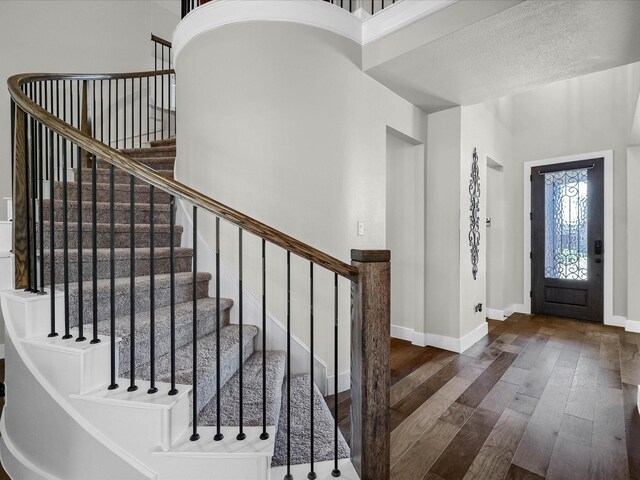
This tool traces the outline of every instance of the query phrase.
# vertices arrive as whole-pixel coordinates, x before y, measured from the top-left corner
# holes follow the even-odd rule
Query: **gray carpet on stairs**
[[[310,445],[310,417],[311,413],[310,390],[310,376],[306,374],[291,377],[291,465],[309,463],[311,458]],[[314,461],[319,462],[333,459],[335,446],[334,437],[334,420],[328,407],[317,386],[314,385],[314,400],[313,404],[314,416]],[[282,388],[282,403],[272,463],[273,467],[287,464],[287,407],[286,382]],[[338,429],[338,458],[348,458],[350,453],[349,447]]]
[[[243,426],[261,426],[263,422],[262,407],[262,352],[255,352],[243,365]],[[280,351],[268,351],[266,355],[266,424],[270,426],[277,425],[278,418],[280,413],[282,391],[281,387],[284,376],[286,360],[285,353]],[[239,375],[237,371],[221,391],[221,422],[223,426],[239,426]],[[201,411],[198,421],[199,425],[211,426],[216,425],[216,397]]]

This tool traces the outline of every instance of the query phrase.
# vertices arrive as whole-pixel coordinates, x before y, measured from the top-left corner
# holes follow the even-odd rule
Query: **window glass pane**
[[[550,278],[580,280],[588,280],[587,247],[588,234],[587,169],[579,169],[548,173],[544,174],[545,180],[545,277]]]

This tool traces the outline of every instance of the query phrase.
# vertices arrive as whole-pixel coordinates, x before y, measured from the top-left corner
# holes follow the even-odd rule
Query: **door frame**
[[[624,327],[625,323],[613,315],[613,264],[614,254],[613,231],[613,150],[600,151],[524,162],[523,167],[524,204],[523,213],[524,234],[523,265],[523,299],[524,313],[531,313],[531,262],[530,258],[531,246],[531,222],[530,218],[531,206],[531,168],[559,163],[567,163],[588,160],[594,158],[604,158],[604,256],[604,269],[603,316],[604,324]]]

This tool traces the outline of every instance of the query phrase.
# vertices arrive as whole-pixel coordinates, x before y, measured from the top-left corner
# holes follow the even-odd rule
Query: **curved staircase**
[[[151,316],[149,290],[155,290],[155,381],[169,383],[171,374],[170,343],[170,220],[176,216],[170,214],[170,196],[157,191],[154,198],[154,279],[151,275],[150,244],[151,233],[149,187],[138,182],[135,197],[135,249],[130,249],[130,176],[116,169],[114,173],[116,226],[115,263],[116,335],[119,339],[119,373],[121,386],[131,373],[130,292],[130,256],[135,255],[135,379],[150,381],[150,334]],[[239,341],[243,346],[243,426],[262,426],[262,352],[253,350],[258,327],[244,325],[241,339],[238,325],[230,323],[231,299],[221,298],[220,344],[221,360],[221,417],[223,426],[239,426]],[[211,273],[197,272],[197,307],[198,355],[202,360],[198,373],[198,426],[216,426],[215,372],[216,338],[216,299],[209,296]],[[177,384],[190,385],[192,378],[193,277],[192,272],[193,248],[180,247],[183,228],[175,223],[175,359]],[[110,279],[109,218],[110,172],[108,166],[99,160],[97,171],[97,239],[98,335],[108,336],[110,332]],[[267,380],[266,423],[277,428],[273,466],[286,465],[286,420],[282,414],[286,353],[282,351],[266,351]],[[292,412],[292,437],[292,465],[310,463],[309,427],[310,375],[293,376],[291,395],[295,402]],[[69,300],[70,326],[77,329],[79,321],[77,231],[77,200],[77,182],[68,182],[68,215]],[[92,210],[88,201],[83,211],[83,278],[90,279],[82,282],[84,329],[91,333],[93,298]],[[123,150],[126,154],[172,178],[176,152],[176,137],[150,142],[149,147]],[[315,462],[333,459],[333,418],[322,396],[316,386],[314,425],[317,436]],[[55,248],[56,290],[63,291],[64,248]],[[54,197],[54,214],[59,222],[63,221],[62,201],[64,184],[56,182]],[[92,184],[85,171],[82,182],[83,198],[92,198]],[[349,449],[341,433],[339,439],[340,458],[349,458]],[[50,268],[49,242],[45,240],[45,270]],[[44,200],[44,218],[49,218],[51,200]],[[49,238],[49,223],[45,222],[45,239]]]

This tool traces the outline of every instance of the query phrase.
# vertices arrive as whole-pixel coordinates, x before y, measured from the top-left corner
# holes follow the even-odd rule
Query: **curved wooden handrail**
[[[10,94],[17,106],[44,125],[79,146],[84,150],[104,160],[118,168],[174,196],[182,199],[274,244],[352,281],[357,281],[359,273],[356,268],[267,225],[229,207],[175,180],[162,176],[153,169],[108,146],[68,124],[35,103],[24,94],[20,87],[31,82],[47,80],[101,80],[131,78],[143,78],[170,73],[174,70],[108,74],[60,74],[42,73],[20,74],[10,77],[7,82]]]

